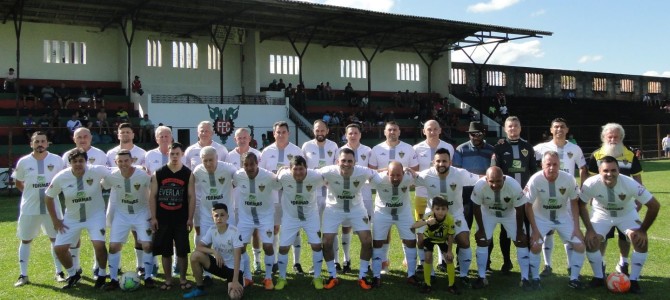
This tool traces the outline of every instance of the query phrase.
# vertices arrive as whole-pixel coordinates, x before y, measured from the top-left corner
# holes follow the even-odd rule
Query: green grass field
[[[670,173],[670,161],[652,161],[643,163],[644,172],[643,179],[644,183],[660,202],[662,206],[659,216],[649,232],[650,241],[649,256],[643,271],[643,277],[640,283],[643,290],[642,296],[613,294],[604,289],[572,290],[567,285],[565,254],[557,239],[553,258],[555,275],[542,281],[543,290],[534,292],[524,292],[518,287],[519,279],[518,267],[516,263],[512,274],[505,276],[496,271],[489,278],[489,286],[482,290],[463,290],[458,299],[588,299],[632,299],[637,297],[651,299],[665,299],[670,279],[665,263],[670,263],[670,233],[662,229],[670,227],[670,189],[667,184]],[[154,299],[177,299],[183,296],[177,285],[170,291],[141,289],[130,294],[119,291],[105,292],[93,289],[93,282],[91,278],[92,248],[86,237],[82,238],[82,261],[84,276],[77,288],[64,292],[60,290],[61,284],[53,279],[53,268],[48,239],[42,235],[33,242],[29,272],[31,284],[20,288],[12,287],[18,276],[17,252],[19,241],[15,236],[19,202],[17,192],[7,197],[7,191],[1,191],[0,200],[0,269],[4,270],[0,275],[0,299],[117,299],[121,298]],[[256,284],[245,291],[245,299],[368,299],[372,297],[379,299],[436,299],[455,298],[444,290],[446,283],[446,274],[439,273],[432,293],[428,295],[419,294],[418,288],[405,284],[405,273],[401,264],[403,257],[399,239],[395,231],[390,255],[392,261],[391,274],[383,276],[383,288],[366,291],[361,290],[356,283],[356,275],[341,276],[341,284],[333,290],[316,291],[310,285],[311,277],[294,275],[289,267],[288,286],[284,291],[264,291],[260,283],[262,277],[254,276]],[[216,278],[214,286],[208,289],[209,295],[201,299],[227,299],[225,282]],[[134,270],[135,256],[129,243],[123,251],[122,270]],[[612,272],[618,259],[618,251],[616,245],[611,245],[606,256],[608,272]],[[302,264],[306,271],[311,265],[311,255],[308,251],[309,247],[303,247]],[[493,253],[493,268],[497,271],[502,263],[498,248]],[[591,279],[591,267],[586,261],[582,273],[584,281]],[[359,242],[353,237],[352,257],[358,257]],[[473,261],[470,274],[471,278],[475,278],[475,262],[473,245]],[[354,270],[357,275],[358,261],[353,259]],[[156,281],[162,282],[162,274]]]

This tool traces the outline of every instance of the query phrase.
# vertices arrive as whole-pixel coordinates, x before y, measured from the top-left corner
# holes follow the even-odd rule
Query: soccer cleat
[[[255,262],[254,267],[254,272],[257,276],[258,275],[262,273],[263,273],[263,272],[260,262]]]
[[[81,275],[83,274],[83,272],[82,268],[79,268],[76,272],[76,274]]]
[[[340,273],[342,272],[342,268],[339,262],[336,262],[335,264],[336,272]]]
[[[98,276],[98,277],[95,281],[94,288],[97,289],[101,289],[106,283],[107,276]]]
[[[29,284],[28,276],[20,275],[18,278],[17,282],[14,285],[14,287],[18,287]]]
[[[112,280],[104,285],[102,288],[105,291],[111,291],[116,290],[120,288],[119,282],[116,280]]]
[[[274,290],[283,290],[284,288],[287,284],[287,280],[284,278],[279,278],[277,279],[277,283],[274,287]]]
[[[455,295],[460,295],[460,290],[458,290],[458,288],[454,285],[447,287],[447,292],[448,292]]]
[[[99,268],[97,267],[95,268],[93,268],[92,271],[93,279],[96,279],[97,281],[98,276]]]
[[[629,276],[629,264],[627,263],[622,264],[624,265],[618,264],[617,264],[615,269],[616,269],[617,272],[622,273],[628,276]]]
[[[315,289],[320,290],[324,288],[323,282],[321,278],[314,278],[312,282],[313,285]]]
[[[80,281],[82,275],[75,273],[75,275],[71,276],[69,276],[67,280],[65,285],[61,288],[64,289],[70,289],[76,286],[79,281]]]
[[[447,265],[445,261],[443,261],[437,266],[437,270],[441,272],[446,272],[446,267]]]
[[[64,282],[68,279],[65,276],[65,275],[63,271],[60,272],[55,275],[55,280],[58,282]]]
[[[324,289],[331,289],[338,285],[339,283],[339,279],[337,278],[332,277],[328,278],[325,285],[324,284]]]
[[[145,274],[145,268],[143,267],[137,267],[136,269],[137,273],[140,278],[143,278]]]
[[[553,274],[553,270],[551,266],[545,265],[544,269],[543,270],[540,274],[541,277],[547,277],[552,275]]]
[[[299,263],[297,263],[293,265],[293,269],[296,274],[299,275],[304,275],[305,273],[302,268],[301,264]]]
[[[568,284],[569,287],[575,289],[580,290],[585,288],[584,284],[580,281],[577,279],[573,280],[570,280]]]
[[[529,292],[527,291],[532,291],[533,289],[532,285],[528,279],[523,279],[521,282],[521,287],[524,291]]]
[[[270,290],[274,290],[274,286],[273,282],[271,278],[267,278],[263,280],[264,289],[269,291]]]
[[[481,289],[487,286],[487,282],[486,278],[484,278],[478,277],[472,284],[472,288],[475,289]]]
[[[245,278],[244,279],[244,287],[248,287],[253,285],[253,279]]]
[[[155,287],[155,282],[152,277],[149,277],[144,279],[144,285],[145,287],[150,289]]]
[[[416,270],[417,273],[423,272],[423,263],[421,263],[417,265]]]
[[[513,268],[513,264],[510,262],[504,262],[501,268],[501,272],[505,275],[509,274],[510,272]]]
[[[203,282],[204,286],[209,287],[207,286],[211,286],[215,283],[214,282],[211,276],[204,276],[203,278]]]
[[[542,289],[540,281],[540,279],[533,279],[532,282],[532,286],[533,290],[540,290]]]
[[[377,277],[375,277],[374,279],[373,277],[372,284],[372,288],[381,288],[382,282],[381,283],[381,278]]]
[[[640,294],[642,293],[641,289],[637,280],[630,280],[630,286],[629,293],[636,294]]]
[[[351,261],[345,261],[342,266],[341,274],[351,273],[352,272],[351,265]]]
[[[373,288],[372,283],[368,282],[365,278],[362,278],[358,280],[358,283],[361,288],[361,289],[365,290],[369,290]]]
[[[407,281],[406,279],[407,284],[413,285],[417,285],[419,282],[416,275],[414,275],[407,277]]]
[[[189,292],[184,294],[183,297],[183,298],[188,299],[202,296],[207,295],[207,293],[204,289],[196,288],[198,287],[194,288]]]
[[[462,287],[465,288],[469,288],[470,286],[469,278],[466,276],[462,277],[458,277],[459,280]]]
[[[381,274],[385,275],[389,273],[389,269],[390,263],[389,261],[383,261],[382,263],[382,267]]]
[[[431,292],[432,291],[432,287],[431,286],[424,283],[421,287],[420,289],[420,293],[425,294],[427,294]]]
[[[595,288],[599,288],[605,286],[605,283],[603,278],[601,278],[593,277],[590,282],[589,285],[590,287]]]

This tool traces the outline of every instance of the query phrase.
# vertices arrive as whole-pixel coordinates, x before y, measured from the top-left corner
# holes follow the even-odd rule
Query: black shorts
[[[627,238],[625,234],[618,229],[618,227],[614,226],[610,229],[610,230],[606,236],[606,239],[610,239],[614,237],[614,235],[615,227],[618,234],[618,236],[620,240],[627,240]]]
[[[173,246],[176,250],[177,257],[186,257],[190,251],[189,233],[186,226],[186,221],[172,222],[166,221],[168,222],[159,222],[157,231],[153,235],[152,241],[153,255],[169,256],[173,256]]]
[[[447,242],[440,242],[436,243],[431,239],[424,239],[423,244],[424,251],[428,251],[433,252],[434,247],[436,244],[441,252],[446,252],[448,251],[448,247]]]
[[[218,277],[226,279],[228,282],[232,282],[234,275],[234,269],[227,267],[229,266],[223,265],[222,267],[218,267],[216,263],[216,259],[211,255],[207,255],[209,256],[210,264],[209,268],[203,268],[208,272]],[[238,276],[238,280],[241,285],[243,285],[243,273],[240,269]]]

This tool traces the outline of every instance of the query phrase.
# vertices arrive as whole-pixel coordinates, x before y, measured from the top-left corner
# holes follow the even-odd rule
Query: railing
[[[289,105],[288,106],[289,119],[295,123],[298,128],[299,129],[305,134],[309,137],[313,137],[312,130],[312,123],[310,122],[296,110],[293,106]]]
[[[151,103],[166,103],[188,104],[192,103],[197,104],[247,104],[270,105],[285,105],[285,99],[283,98],[270,97],[263,95],[249,95],[227,96],[222,97],[218,96],[202,96],[190,94],[172,95],[163,95],[151,94]]]

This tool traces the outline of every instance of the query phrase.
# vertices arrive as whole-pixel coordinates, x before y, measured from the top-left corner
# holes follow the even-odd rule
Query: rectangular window
[[[593,91],[600,92],[608,91],[607,90],[607,79],[605,78],[593,78]]]
[[[172,41],[172,48],[173,68],[198,69],[198,49],[197,44],[194,42]]]
[[[452,68],[451,71],[451,84],[454,85],[465,85],[467,84],[466,75],[466,71],[465,69],[461,69],[455,68],[457,69]]]
[[[400,63],[396,63],[396,80],[407,81],[420,81],[419,64]]]
[[[497,86],[502,87],[506,86],[506,75],[504,72],[500,71],[487,71],[486,74],[486,81],[489,85],[490,86]]]
[[[543,74],[535,73],[525,73],[525,87],[527,88],[531,88],[538,89],[543,88]]]
[[[219,49],[213,44],[209,44],[208,47],[208,69],[211,70],[220,70],[220,61],[221,55]]]
[[[300,66],[300,61],[298,56],[277,55],[271,54],[270,57],[270,74],[274,74],[295,75],[299,74]]]
[[[574,76],[562,75],[561,78],[561,89],[564,90],[576,90],[576,79]]]
[[[625,93],[630,93],[634,92],[634,81],[631,79],[622,79],[619,81],[620,87],[620,92]]]
[[[86,47],[86,43],[82,42],[48,40],[44,40],[44,54],[43,61],[46,63],[81,64],[87,64]]]
[[[650,81],[652,82],[648,82],[648,93],[653,94],[658,94],[662,92],[661,85],[661,83],[656,81]]]
[[[340,63],[341,75],[340,73],[341,78],[367,78],[367,64],[365,61],[357,60],[341,60]]]
[[[162,51],[161,42],[158,40],[147,39],[147,66],[152,67],[162,67]]]

